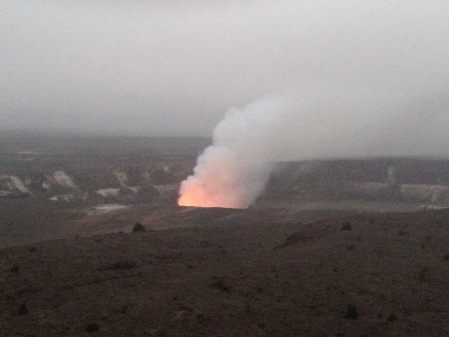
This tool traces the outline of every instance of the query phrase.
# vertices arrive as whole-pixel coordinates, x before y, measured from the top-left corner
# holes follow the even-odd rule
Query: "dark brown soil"
[[[411,213],[348,215],[306,223],[300,215],[286,224],[252,210],[251,216],[241,217],[222,210],[210,210],[202,215],[197,213],[197,225],[139,233],[112,234],[48,242],[2,249],[0,253],[0,336],[282,336],[449,336],[449,257],[449,211]],[[215,221],[207,222],[207,217],[227,220],[219,224]],[[350,230],[341,230],[344,223],[350,223]]]

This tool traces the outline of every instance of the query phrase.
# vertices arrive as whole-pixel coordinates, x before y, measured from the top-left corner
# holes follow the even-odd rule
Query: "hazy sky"
[[[0,5],[0,128],[67,129],[74,131],[113,133],[210,135],[229,107],[240,106],[268,93],[294,92],[299,96],[329,90],[360,97],[360,118],[370,120],[374,115],[387,114],[391,105],[406,104],[400,97],[416,97],[420,105],[419,115],[426,115],[426,103],[447,110],[449,93],[449,2],[445,0],[345,0],[209,1],[205,0],[163,1],[158,0],[88,1],[17,1],[1,0]],[[364,99],[368,102],[369,109],[362,108]],[[410,108],[416,109],[414,102]]]

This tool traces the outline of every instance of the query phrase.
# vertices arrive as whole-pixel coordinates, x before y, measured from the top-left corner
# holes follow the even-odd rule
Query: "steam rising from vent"
[[[214,130],[213,145],[208,147],[198,159],[193,176],[188,177],[181,185],[180,196],[178,204],[182,206],[192,206],[238,208],[247,208],[263,190],[271,169],[270,159],[273,154],[262,144],[265,144],[264,138],[276,127],[278,113],[287,108],[281,97],[269,96],[239,109],[230,109],[224,118]]]
[[[449,151],[449,99],[444,95],[417,95],[413,92],[409,94],[376,90],[344,90],[340,86],[338,90],[327,90],[323,88],[315,92],[311,91],[302,96],[296,94],[268,95],[244,107],[230,109],[214,130],[213,143],[199,156],[193,175],[182,182],[178,204],[182,206],[241,208],[248,208],[263,190],[275,161],[292,160],[381,156],[447,156]]]

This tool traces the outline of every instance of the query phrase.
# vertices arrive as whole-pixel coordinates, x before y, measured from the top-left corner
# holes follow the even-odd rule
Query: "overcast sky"
[[[369,110],[361,109],[360,113],[369,119],[371,114],[388,113],[389,92],[419,96],[424,101],[436,97],[440,105],[447,104],[449,93],[449,4],[448,0],[381,0],[239,1],[175,0],[71,1],[17,1],[1,0],[0,5],[0,128],[53,129],[89,132],[152,135],[156,134],[209,135],[230,107],[243,105],[268,93],[296,92],[297,96],[314,89],[345,88],[345,93],[359,93],[369,101],[385,97],[387,101],[379,103],[379,110],[374,109],[372,101]]]

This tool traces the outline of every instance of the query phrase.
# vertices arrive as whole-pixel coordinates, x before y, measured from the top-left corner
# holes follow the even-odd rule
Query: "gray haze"
[[[380,1],[349,0],[279,1],[59,1],[16,1],[2,0],[0,4],[0,128],[67,129],[73,131],[153,135],[157,134],[210,135],[229,107],[243,105],[269,93],[294,96],[313,103],[317,110],[328,109],[328,123],[308,124],[307,131],[342,128],[340,115],[345,114],[345,99],[350,96],[352,117],[363,123],[391,127],[390,119],[402,119],[400,132],[411,138],[415,134],[425,138],[429,124],[444,125],[435,122],[448,107],[449,69],[449,3],[444,0],[416,1],[412,0]],[[447,150],[447,140],[438,138],[438,145]],[[410,133],[407,125],[410,120],[416,130]],[[302,122],[299,117],[291,122],[298,126]],[[305,112],[297,110],[292,114],[300,116]],[[299,133],[289,138],[304,135]]]

